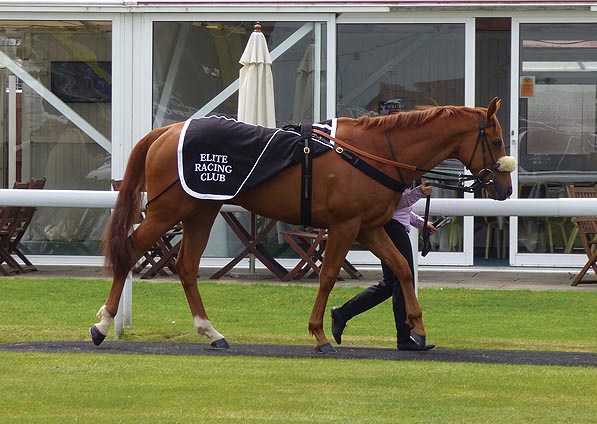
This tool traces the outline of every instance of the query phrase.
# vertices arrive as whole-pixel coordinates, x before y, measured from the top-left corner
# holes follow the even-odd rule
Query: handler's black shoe
[[[397,346],[398,350],[411,351],[426,351],[435,348],[435,344],[427,344],[425,340],[425,336],[422,336],[415,333],[415,334],[410,335],[408,339],[404,340],[399,340]]]
[[[346,326],[346,321],[337,307],[333,307],[331,310],[331,314],[332,324],[331,326],[332,334],[337,344],[341,345],[341,337]]]

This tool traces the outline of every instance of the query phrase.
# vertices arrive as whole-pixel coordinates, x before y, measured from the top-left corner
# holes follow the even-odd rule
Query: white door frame
[[[539,17],[526,13],[512,18],[511,39],[511,100],[510,147],[511,155],[518,159],[519,152],[518,145],[519,133],[518,129],[519,123],[519,99],[520,55],[520,25],[527,23],[597,23],[597,14],[582,14],[574,13],[563,16],[547,15],[543,17]],[[518,237],[519,229],[517,217],[510,217],[510,228],[509,237],[510,241],[509,257],[511,266],[547,266],[551,267],[558,266],[566,267],[573,266],[582,267],[586,261],[585,255],[577,254],[525,253],[518,253]],[[518,172],[513,172],[512,176],[513,188],[513,198],[518,198]]]

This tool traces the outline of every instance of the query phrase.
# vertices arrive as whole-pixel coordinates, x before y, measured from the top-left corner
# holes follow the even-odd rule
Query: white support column
[[[520,164],[519,141],[519,83],[520,73],[519,69],[520,63],[520,20],[516,18],[512,18],[511,25],[511,37],[510,80],[511,84],[510,89],[510,125],[511,133],[504,136],[504,141],[510,140],[510,153]],[[509,242],[509,265],[514,266],[519,266],[523,264],[520,260],[518,254],[518,242]],[[514,241],[518,241],[519,233],[519,221],[518,217],[512,216],[509,223],[509,240]],[[513,191],[512,198],[519,198],[519,172],[514,172],[511,174]]]
[[[337,94],[336,85],[336,77],[337,35],[336,14],[330,14],[329,17],[327,29],[327,46],[326,50],[327,54],[326,89],[327,90],[326,97],[326,119],[331,119],[336,117],[336,92]]]
[[[321,68],[322,38],[322,31],[321,29],[322,23],[316,23],[314,26],[314,43],[313,68],[313,117],[312,115],[313,122],[319,122],[321,119]]]
[[[136,142],[145,134],[151,130],[151,72],[147,72],[146,69],[151,69],[151,61],[148,68],[142,68],[148,64],[141,62],[144,52],[140,51],[147,46],[140,46],[142,36],[138,34],[140,28],[141,14],[125,14],[113,20],[112,57],[113,64],[112,73],[113,85],[112,120],[112,139],[113,149],[111,161],[113,179],[122,179],[129,155]],[[144,101],[148,102],[148,108],[142,110],[139,106]],[[149,84],[143,84],[144,80],[149,80]],[[147,91],[149,91],[149,99],[147,100]],[[146,113],[149,115],[140,116]],[[138,124],[143,121],[143,125]]]
[[[13,187],[16,180],[16,156],[17,150],[16,146],[17,142],[17,117],[16,94],[17,77],[13,75],[9,75],[8,78],[9,89],[8,102],[8,187]]]
[[[145,50],[148,46],[143,43],[143,19],[142,14],[123,14],[115,18],[113,22],[113,37],[112,41],[113,63],[118,65],[113,67],[113,84],[112,137],[113,143],[112,166],[112,179],[119,179],[123,177],[127,161],[130,153],[137,140],[151,129],[151,97],[147,98],[147,92],[151,93],[151,72],[146,72],[146,69],[151,69],[151,58],[147,64]],[[114,319],[114,338],[119,338],[124,330],[132,327],[132,273],[128,273],[118,308],[118,312]],[[141,111],[144,101],[149,104],[148,110]],[[147,42],[151,46],[151,37]],[[144,118],[137,116],[144,114]]]
[[[130,149],[144,136],[152,129],[153,103],[153,72],[148,70],[153,70],[153,22],[144,14],[133,14],[133,30],[131,36],[132,40],[131,75],[131,91],[133,99],[132,108],[132,133],[130,141]]]
[[[467,18],[465,22],[465,97],[464,102],[466,106],[475,107],[476,92],[475,94],[476,69],[476,18]],[[465,216],[463,219],[463,241],[464,265],[473,265],[474,261],[474,216]],[[474,199],[474,193],[464,193],[464,199]],[[470,174],[469,170],[463,168],[465,173]]]

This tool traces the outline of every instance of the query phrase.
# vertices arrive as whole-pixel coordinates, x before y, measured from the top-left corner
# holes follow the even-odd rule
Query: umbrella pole
[[[250,37],[239,62],[244,66],[240,69],[239,80],[238,120],[252,124],[272,127],[275,126],[275,108],[273,104],[274,97],[273,90],[273,78],[271,74],[271,60],[265,36],[262,32],[262,27],[259,21],[254,24],[254,30]],[[250,243],[253,250],[258,246],[257,215],[251,211],[250,216]],[[255,276],[256,262],[256,257],[252,250],[249,254],[249,275]],[[268,100],[265,105],[260,103],[256,104],[255,100],[263,96]],[[266,267],[270,266],[265,262]],[[257,63],[254,58],[258,58]]]
[[[245,273],[238,273],[234,272],[230,274],[231,277],[236,278],[255,278],[266,279],[273,278],[274,275],[272,273],[262,274],[256,274],[256,257],[254,253],[250,252],[248,255],[249,259],[249,270]],[[258,215],[256,213],[250,212],[248,233],[249,231],[249,245],[254,248],[259,245],[257,234],[257,219]],[[267,259],[264,263],[267,267],[269,267]]]

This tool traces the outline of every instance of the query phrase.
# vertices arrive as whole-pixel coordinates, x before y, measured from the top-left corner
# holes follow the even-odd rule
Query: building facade
[[[324,1],[320,2],[258,1],[10,1],[0,1],[0,135],[0,181],[3,188],[11,187],[14,181],[46,176],[48,189],[111,190],[111,180],[122,178],[128,154],[135,142],[153,128],[212,113],[236,117],[239,59],[256,22],[260,22],[272,56],[277,125],[346,116],[376,115],[431,104],[486,106],[495,95],[503,99],[499,115],[507,148],[520,164],[513,176],[515,198],[567,197],[571,185],[594,185],[597,179],[597,2],[493,1]],[[418,263],[432,265],[583,266],[585,257],[569,218],[547,217],[454,217],[453,223],[435,236],[433,251]],[[100,262],[100,243],[109,210],[76,208],[40,209],[23,244],[31,256],[83,263]],[[223,221],[217,221],[205,256],[216,262],[234,256],[242,247]],[[378,263],[374,257],[355,246],[349,257],[356,264]],[[281,239],[274,234],[268,242],[278,257],[290,256]],[[434,197],[454,197],[463,195],[436,188]],[[462,172],[462,164],[447,161],[441,167]]]

